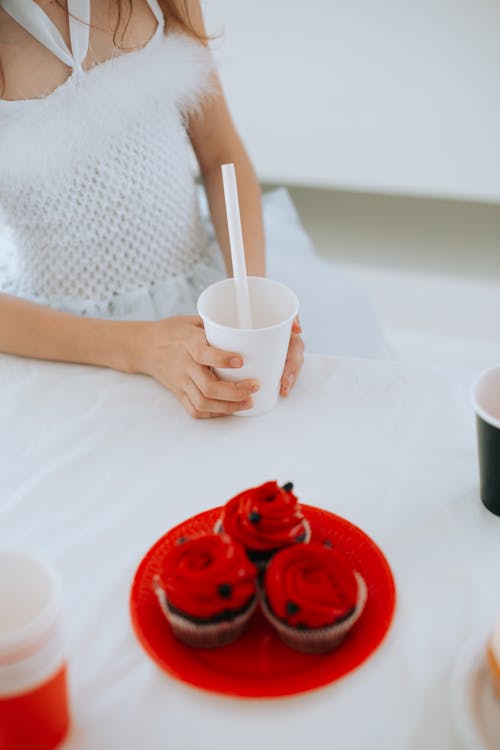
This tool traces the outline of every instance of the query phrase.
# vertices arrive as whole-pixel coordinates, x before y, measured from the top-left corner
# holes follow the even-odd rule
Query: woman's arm
[[[232,267],[220,165],[227,163],[234,163],[235,167],[247,269],[248,275],[265,276],[265,247],[260,188],[253,167],[231,118],[218,76],[213,72],[214,95],[207,98],[200,111],[193,116],[189,123],[189,134],[199,164],[201,177],[205,187],[211,215],[217,238],[223,254],[228,274],[232,273]],[[190,18],[196,30],[202,35],[206,34],[200,6],[198,0],[194,0],[190,5]]]
[[[189,130],[191,139],[200,167],[201,175],[206,191],[212,219],[228,272],[232,272],[231,260],[220,165],[233,162],[235,166],[247,268],[248,275],[261,276],[265,275],[265,249],[260,190],[254,170],[245,149],[233,124],[223,95],[220,93],[207,100],[201,112],[191,119]],[[220,87],[218,80],[215,84]]]
[[[260,189],[254,170],[233,124],[223,95],[221,93],[206,102],[201,113],[196,116],[190,125],[190,135],[199,164],[209,203],[212,219],[220,246],[223,253],[228,274],[232,274],[232,269],[220,164],[233,162],[235,165],[247,269],[248,275],[265,276],[265,248]],[[282,396],[288,395],[296,380],[304,359],[304,346],[298,321],[294,325],[284,371],[282,376],[280,392]]]
[[[265,276],[265,245],[260,188],[252,165],[231,118],[219,79],[214,72],[214,86],[217,93],[206,100],[200,112],[191,118],[189,125],[189,135],[199,163],[201,176],[204,183],[213,223],[224,258],[228,274],[232,274],[232,268],[221,172],[221,164],[234,162],[235,166],[247,270],[249,275]],[[296,380],[304,359],[304,345],[301,336],[300,324],[295,321],[284,371],[282,376],[280,393],[284,396],[288,395]],[[192,0],[190,7],[191,19],[197,31],[202,35],[206,33],[198,0]]]
[[[5,294],[0,294],[0,352],[47,360],[103,366],[129,373],[142,373],[152,377],[175,394],[191,416],[199,418],[226,415],[252,406],[251,395],[258,390],[258,383],[250,380],[233,383],[219,381],[212,371],[212,367],[239,368],[243,364],[239,354],[219,350],[207,344],[201,321],[197,316],[179,316],[151,322],[131,321],[115,321],[87,318],[64,313]]]
[[[135,339],[140,335],[142,323],[134,323],[86,318],[65,313],[6,294],[0,294],[0,351],[11,354],[42,359],[103,366],[124,371],[132,372],[134,368]]]

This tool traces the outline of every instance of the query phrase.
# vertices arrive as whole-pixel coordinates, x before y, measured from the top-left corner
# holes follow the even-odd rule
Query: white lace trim
[[[224,278],[226,274],[219,248],[213,245],[209,256],[202,259],[188,272],[165,281],[160,281],[114,294],[105,299],[98,300],[90,298],[67,296],[45,298],[34,295],[22,295],[26,299],[65,312],[87,317],[123,320],[154,320],[175,315],[196,315],[196,301],[202,290],[211,284]],[[20,293],[14,280],[3,284],[2,291],[16,296]]]

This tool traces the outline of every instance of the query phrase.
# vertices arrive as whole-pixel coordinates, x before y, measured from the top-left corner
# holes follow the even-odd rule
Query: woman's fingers
[[[248,398],[260,388],[259,383],[255,380],[245,380],[237,383],[222,381],[208,368],[195,365],[190,374],[192,379],[202,394],[206,399],[236,402],[240,403]]]
[[[186,393],[179,395],[179,399],[187,412],[192,418],[201,419],[206,419],[215,417],[217,415],[213,415],[207,412],[198,412],[198,411]]]
[[[174,393],[192,417],[205,418],[230,414],[252,406],[251,394],[258,390],[258,384],[253,380],[242,380],[240,371],[240,383],[222,383],[211,368],[234,368],[235,374],[243,365],[243,359],[240,354],[221,350],[208,344],[201,319],[197,316],[175,316],[154,322],[145,330],[146,334],[140,354],[140,371],[152,376],[162,385]]]
[[[304,360],[304,344],[300,335],[292,332],[286,362],[281,381],[280,395],[287,396],[295,382]]]
[[[192,415],[198,418],[205,418],[208,416],[221,416],[233,414],[234,412],[251,408],[253,404],[250,396],[241,394],[239,400],[235,401],[220,400],[207,397],[202,392],[194,380],[190,378],[186,382],[184,390],[184,394],[188,397],[195,413]]]
[[[192,341],[189,341],[188,350],[193,360],[199,364],[209,367],[224,368],[239,368],[243,366],[243,358],[237,353],[224,351],[209,345],[202,330],[197,329]]]
[[[206,339],[202,323],[199,318],[193,317],[190,321],[192,333],[189,335],[186,348],[192,363],[187,372],[181,400],[188,412],[195,418],[205,418],[229,415],[252,407],[252,394],[259,390],[259,384],[253,380],[245,380],[238,383],[232,383],[220,380],[210,368],[230,368],[237,369],[243,367],[243,359],[239,353],[225,351],[209,345]],[[300,322],[297,316],[293,324],[287,357],[280,385],[280,395],[287,396],[296,381],[304,360],[304,344],[300,334]]]

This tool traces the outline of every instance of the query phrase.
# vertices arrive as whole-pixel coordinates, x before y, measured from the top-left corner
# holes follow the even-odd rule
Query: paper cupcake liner
[[[303,521],[304,529],[304,539],[300,542],[292,542],[283,546],[267,550],[253,550],[245,547],[247,555],[250,560],[258,569],[260,573],[265,570],[273,555],[286,547],[296,543],[308,543],[311,538],[311,528],[309,523],[304,517]],[[213,533],[218,534],[223,531],[222,518],[219,518],[216,522],[213,528]]]
[[[196,623],[170,609],[165,593],[156,579],[153,585],[161,610],[168,621],[176,638],[188,646],[198,648],[216,648],[226,645],[235,641],[241,636],[258,604],[258,599],[256,595],[245,611],[226,621],[214,623]]]
[[[354,574],[358,582],[358,594],[356,607],[352,614],[340,623],[320,628],[303,629],[295,628],[285,623],[274,615],[268,604],[262,586],[260,590],[260,601],[263,612],[266,618],[276,630],[282,641],[291,648],[302,653],[315,654],[325,653],[333,650],[339,646],[361,615],[365,606],[367,598],[367,586],[361,575],[355,571]]]

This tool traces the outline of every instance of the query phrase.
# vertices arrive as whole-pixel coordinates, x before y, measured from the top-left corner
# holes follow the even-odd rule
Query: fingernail
[[[248,399],[243,402],[242,403],[240,407],[242,409],[247,409],[252,408],[253,404],[253,403],[252,399]]]
[[[234,357],[230,359],[230,366],[233,367],[241,367],[242,365],[242,361],[241,359],[237,357]]]
[[[251,385],[250,390],[251,393],[255,393],[260,390],[260,384],[257,382],[256,382]]]
[[[289,388],[294,384],[295,380],[295,376],[292,372],[288,377],[287,379],[288,387]]]

